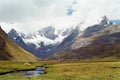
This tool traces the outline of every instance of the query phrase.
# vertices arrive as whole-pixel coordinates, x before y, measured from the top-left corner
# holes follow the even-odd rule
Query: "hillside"
[[[32,61],[36,61],[38,59],[30,53],[26,51],[19,46],[10,39],[9,39],[7,35],[1,28],[0,26],[0,60],[11,60],[24,61],[28,60]]]
[[[97,60],[106,59],[115,60],[120,58],[120,42],[116,42],[118,43],[107,43],[97,44],[91,45],[77,49],[73,50],[69,50],[56,53],[46,59],[49,60]]]

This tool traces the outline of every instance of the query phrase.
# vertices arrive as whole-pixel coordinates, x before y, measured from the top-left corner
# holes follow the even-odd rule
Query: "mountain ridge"
[[[107,42],[111,42],[113,41],[115,42],[119,40],[118,37],[118,36],[115,37],[112,35],[119,35],[119,33],[115,33],[115,31],[112,32],[115,34],[110,34],[110,32],[108,32],[109,34],[109,36],[106,32],[108,31],[105,29],[109,29],[112,25],[112,27],[115,26],[117,26],[111,22],[106,16],[101,17],[98,21],[96,21],[98,22],[92,25],[87,27],[85,30],[81,31],[80,27],[81,27],[80,25],[70,29],[67,29],[61,32],[56,32],[56,30],[51,26],[49,26],[40,30],[38,30],[37,34],[28,34],[30,35],[26,37],[23,33],[22,36],[24,36],[20,39],[23,39],[24,42],[27,46],[26,50],[27,50],[33,53],[34,55],[39,57],[43,59],[52,55],[54,55],[54,53],[58,53],[62,51],[65,52],[63,51],[69,50],[73,50],[78,49],[82,47],[86,47],[90,45],[96,45],[98,43],[104,43],[105,39]],[[62,41],[58,43],[53,43],[55,44],[51,43],[46,45],[45,42],[40,40],[38,40],[38,43],[37,43],[33,41],[32,43],[32,40],[37,40],[38,37],[39,39],[43,38],[43,40],[46,40],[44,39],[45,37],[50,39],[54,41],[57,37],[61,36],[64,36],[66,37],[62,37]],[[27,43],[25,40],[26,38],[30,40]],[[104,37],[103,35],[107,36],[109,37]],[[111,40],[111,41],[109,40],[110,38]],[[115,29],[114,27],[113,30]],[[49,30],[51,31],[48,31]],[[49,35],[50,34],[52,35]],[[103,42],[100,42],[101,41]]]
[[[39,32],[32,34],[26,35],[23,33],[19,33],[13,29],[8,33],[8,36],[12,39],[22,47],[26,50],[33,53],[35,56],[42,58],[46,57],[50,55],[56,51],[60,51],[54,47],[56,47],[63,42],[63,40],[67,39],[69,36],[69,39],[71,38],[71,40],[76,37],[79,33],[79,28],[78,27],[74,28],[66,29],[63,31],[57,31],[59,32],[55,31],[55,29],[53,27],[49,26],[40,30],[37,31]],[[46,45],[46,41],[48,41],[49,44],[47,44]],[[70,36],[73,36],[73,38],[71,37]],[[51,29],[50,30],[50,31],[47,30]],[[51,31],[52,29],[52,33]],[[77,30],[78,32],[76,32]],[[54,36],[51,36],[52,35]]]
[[[9,39],[7,34],[3,31],[1,27],[0,28],[0,60],[4,60],[19,61],[37,61],[38,59],[38,58],[34,56],[30,53],[26,51],[22,48],[19,46],[14,42],[10,39]]]
[[[81,35],[77,36],[77,38],[73,40],[73,44],[70,45],[74,48],[71,49],[71,48],[67,50],[63,51],[57,52],[45,59],[50,60],[48,59],[53,60],[97,60],[102,59],[100,60],[104,59],[119,60],[119,58],[120,52],[119,54],[120,48],[119,50],[120,42],[120,25],[116,24],[111,24],[111,23],[106,26],[102,25],[104,26],[94,25],[89,27],[85,29],[83,33]],[[99,28],[100,26],[100,29],[96,30],[97,26]],[[87,36],[84,35],[88,34],[87,35]],[[92,36],[91,34],[92,32]]]

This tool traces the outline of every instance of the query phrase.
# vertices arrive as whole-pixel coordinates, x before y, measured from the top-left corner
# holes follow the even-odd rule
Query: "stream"
[[[30,71],[26,71],[24,74],[24,76],[29,77],[38,76],[42,74],[45,74],[45,67],[37,67],[36,70]]]
[[[15,74],[27,77],[31,77],[38,76],[42,74],[45,74],[45,67],[38,67],[34,70],[26,71],[22,71],[14,72],[6,74],[7,75],[17,75]]]

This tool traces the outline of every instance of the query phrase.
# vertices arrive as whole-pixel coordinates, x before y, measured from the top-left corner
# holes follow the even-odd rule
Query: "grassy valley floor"
[[[1,75],[0,78],[0,80],[120,80],[120,62],[44,62],[46,61],[38,62],[28,62],[30,63],[22,62],[15,62],[1,61],[0,64],[0,73],[4,73],[6,72],[22,70],[35,69],[37,65],[38,66],[46,66],[46,74],[43,74],[39,76],[29,78],[18,74]]]

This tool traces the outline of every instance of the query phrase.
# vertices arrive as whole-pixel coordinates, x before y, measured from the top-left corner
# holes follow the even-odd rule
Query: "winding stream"
[[[42,74],[45,74],[45,67],[38,67],[34,70],[26,71],[12,72],[5,75],[17,75],[15,74],[27,77],[31,77],[38,76]]]

